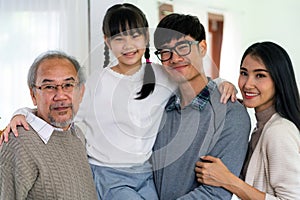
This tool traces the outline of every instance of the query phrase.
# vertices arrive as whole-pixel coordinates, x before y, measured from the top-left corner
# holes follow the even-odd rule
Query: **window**
[[[78,0],[66,0],[62,1],[56,0],[28,0],[24,1],[14,0],[0,0],[0,58],[1,80],[0,89],[1,93],[0,116],[0,129],[6,126],[15,110],[21,107],[33,107],[29,92],[27,85],[27,72],[34,59],[41,53],[48,50],[61,50],[76,57],[81,63],[88,62],[84,59],[88,57],[88,47],[87,2]]]

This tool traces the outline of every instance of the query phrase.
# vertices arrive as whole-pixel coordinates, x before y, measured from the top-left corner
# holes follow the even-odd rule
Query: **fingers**
[[[203,162],[197,161],[196,164],[195,171],[198,173],[202,172],[201,171],[202,166],[203,168]]]
[[[205,184],[204,179],[200,177],[197,177],[197,181],[200,183]]]
[[[237,97],[235,92],[231,97],[231,101],[233,102],[237,101]]]
[[[238,92],[234,86],[234,84],[232,89],[231,96],[231,101],[233,102],[237,101],[237,94]]]
[[[197,172],[201,172],[203,167],[204,168],[206,168],[204,167],[208,165],[207,164],[215,162],[217,162],[218,158],[216,158],[212,156],[202,156],[200,157],[201,161],[197,161],[196,164],[196,166],[195,171]]]
[[[206,155],[208,156],[201,156],[200,159],[205,162],[210,162],[211,163],[216,162],[220,159],[212,156]]]
[[[226,104],[229,99],[233,102],[235,102],[237,98],[236,96],[237,92],[237,91],[234,85],[231,83],[227,81],[224,81],[220,86],[220,88],[219,89],[222,95],[221,96],[220,102],[224,104]]]
[[[198,177],[202,177],[206,174],[204,173],[208,173],[207,169],[210,164],[216,160],[219,159],[211,156],[203,156],[199,159],[201,159],[201,161],[197,161],[196,164],[196,166],[194,170],[195,170],[197,178]]]
[[[9,127],[8,133],[11,130],[14,134],[17,137],[19,134],[17,130],[17,126],[23,126],[25,130],[29,130],[29,125],[26,120],[26,118],[22,115],[18,115],[14,116],[10,122],[8,127]]]
[[[17,125],[19,126],[23,126],[25,130],[28,130],[26,131],[30,130],[29,125],[26,120],[25,117],[22,116],[21,118],[22,118],[18,123]]]
[[[223,103],[225,98],[226,98],[226,93],[223,92],[225,91],[224,84],[225,84],[223,81],[223,83],[219,85],[219,90],[221,93],[221,97],[220,102]]]
[[[2,130],[1,133],[0,142],[0,146],[1,146],[3,142],[7,142],[8,141],[8,137],[10,130],[10,124],[7,125],[9,126],[4,127],[6,128]]]
[[[2,145],[4,138],[3,134],[3,130],[0,130],[0,147]]]
[[[8,139],[11,128],[10,129],[10,124],[7,125],[9,126],[6,126],[5,130],[3,132],[4,142],[8,142]]]
[[[9,133],[12,132],[17,138],[19,134],[16,126],[23,126],[25,130],[29,130],[29,125],[26,120],[24,116],[22,115],[16,115],[16,116],[12,118],[10,122],[7,126],[3,131],[0,138],[0,146],[3,142],[8,142],[9,138]]]
[[[12,126],[10,127],[12,132],[13,132],[16,137],[18,136],[17,126]]]
[[[224,82],[221,89],[220,90],[222,93],[220,102],[224,104],[226,104],[229,98],[231,97],[230,86],[228,83]]]
[[[206,183],[205,181],[208,180],[209,176],[209,171],[205,169],[204,165],[209,163],[205,163],[198,161],[197,164],[196,168],[195,166],[196,178],[199,183],[207,184]],[[200,167],[197,166],[202,166]]]

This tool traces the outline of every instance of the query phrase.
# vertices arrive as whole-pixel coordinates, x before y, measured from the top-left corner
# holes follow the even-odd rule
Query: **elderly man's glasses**
[[[64,92],[68,92],[68,93],[73,91],[74,89],[78,84],[77,82],[67,82],[69,83],[57,84],[46,84],[39,86],[34,85],[36,86],[34,86],[35,88],[47,93],[53,93],[57,92],[59,86],[60,87],[61,87]]]
[[[160,49],[154,52],[155,54],[161,62],[163,62],[167,61],[171,59],[173,55],[173,51],[175,51],[178,56],[185,56],[189,54],[190,54],[191,50],[191,45],[200,43],[198,42],[200,41],[190,41],[187,40],[179,42],[174,46],[175,47],[169,48]]]

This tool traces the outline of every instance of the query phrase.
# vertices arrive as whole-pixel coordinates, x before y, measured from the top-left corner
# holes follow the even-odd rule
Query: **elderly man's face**
[[[77,73],[75,68],[71,62],[66,59],[56,58],[50,58],[42,61],[39,66],[37,72],[37,77],[35,85],[36,86],[31,92],[33,102],[37,107],[37,116],[56,127],[63,128],[65,131],[69,126],[74,116],[77,112],[84,92],[84,86],[79,86],[78,82]]]

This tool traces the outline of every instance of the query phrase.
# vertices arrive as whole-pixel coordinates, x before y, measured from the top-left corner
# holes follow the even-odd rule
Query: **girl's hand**
[[[232,102],[235,102],[237,99],[237,95],[236,97],[237,91],[237,90],[234,85],[230,82],[226,81],[223,81],[223,82],[219,84],[218,88],[222,95],[221,96],[220,102],[226,104],[229,98]]]
[[[11,130],[16,137],[18,136],[17,126],[23,126],[25,130],[29,130],[29,126],[24,115],[15,115],[11,120],[10,122],[2,133],[0,139],[0,146],[3,142],[8,142],[8,137]]]
[[[230,182],[229,180],[231,175],[231,173],[228,169],[219,158],[217,158],[210,156],[202,156],[201,159],[203,161],[198,161],[196,164],[195,172],[196,172],[197,181],[201,183],[213,186],[222,187]]]

